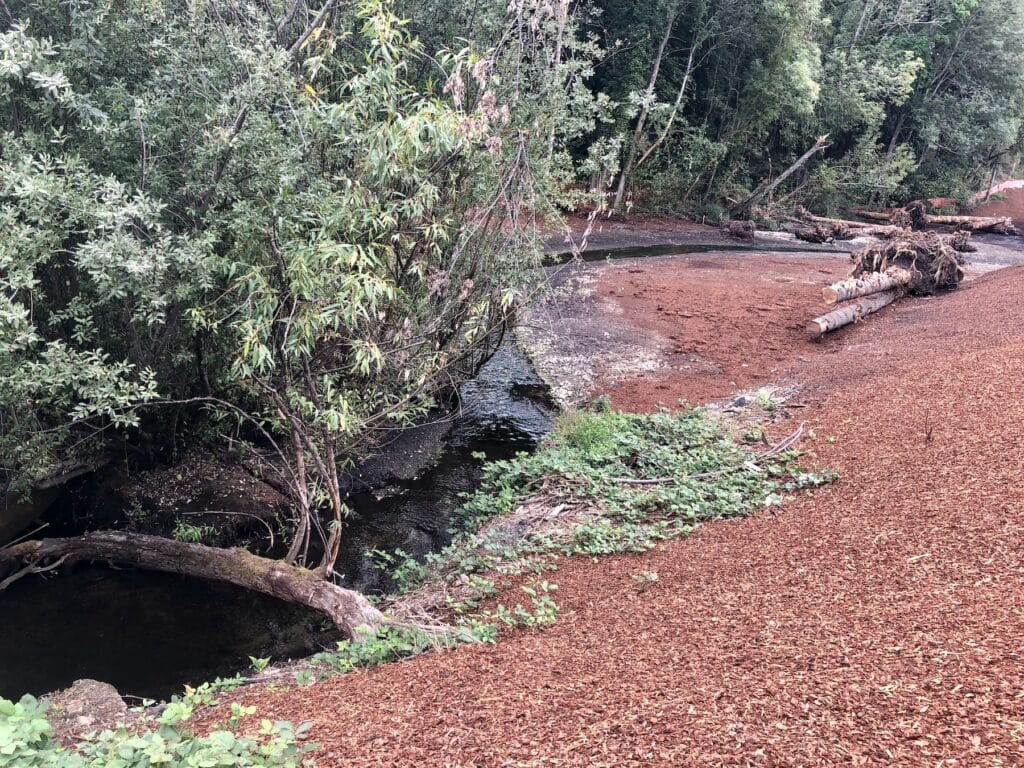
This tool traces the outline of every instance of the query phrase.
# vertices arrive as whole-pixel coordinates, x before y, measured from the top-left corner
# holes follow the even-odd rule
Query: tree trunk
[[[676,97],[671,114],[664,128],[657,138],[633,166],[631,173],[640,168],[653,153],[669,136],[675,120],[679,112],[689,83],[694,70],[694,59],[698,43],[698,32],[694,32],[694,39],[689,52],[684,76]]]
[[[860,209],[856,209],[852,212],[858,216],[872,221],[881,222],[892,222],[892,212],[884,211],[877,212]]]
[[[902,110],[899,114],[899,116],[887,149],[887,157],[892,157],[895,153],[899,145],[899,141],[903,130],[907,115],[906,110]]]
[[[813,338],[819,338],[828,332],[858,321],[894,302],[904,294],[904,289],[897,289],[871,295],[813,320],[807,325],[807,332]]]
[[[385,617],[360,593],[339,587],[321,578],[313,571],[255,555],[243,549],[226,549],[180,542],[163,537],[103,530],[78,537],[33,540],[0,550],[0,588],[4,588],[20,577],[53,568],[64,562],[85,561],[105,561],[144,569],[227,582],[288,601],[307,605],[329,616],[346,636],[355,638],[355,630],[361,626],[375,627],[384,623]]]
[[[884,272],[874,272],[858,278],[851,278],[834,284],[823,289],[823,298],[827,304],[834,304],[856,298],[904,287],[909,286],[913,278],[910,272],[899,268],[892,268]]]
[[[993,162],[991,170],[990,181],[985,195],[984,202],[987,202],[991,199],[992,191],[995,185],[995,181],[998,170],[998,158]]]
[[[762,199],[770,195],[790,176],[798,170],[808,161],[817,154],[825,150],[830,146],[827,142],[829,137],[826,135],[818,139],[815,145],[772,182],[765,182],[748,197],[731,208],[730,213],[742,217],[748,215],[752,207]]]
[[[1011,217],[983,217],[926,215],[924,219],[928,225],[950,226],[960,229],[974,232],[983,231],[990,231],[998,234],[1011,235],[1018,234]]]
[[[812,214],[805,209],[797,207],[798,218],[794,221],[841,228],[846,227],[858,235],[865,235],[882,238],[895,236],[903,233],[905,228],[894,225],[881,225],[864,222],[823,217]]]
[[[935,226],[948,226],[963,230],[974,232],[981,231],[988,231],[1000,234],[1014,235],[1018,233],[1011,217],[991,217],[953,216],[924,214],[921,219],[924,224]],[[912,209],[907,209],[876,212],[859,209],[854,212],[863,218],[881,222],[892,222],[894,217]],[[804,211],[800,216],[809,221],[831,222],[838,220],[824,219],[811,215]],[[852,227],[866,227],[871,225],[858,222],[843,222]]]
[[[665,32],[661,41],[654,61],[648,86],[645,92],[645,100],[638,117],[626,160],[621,170],[613,206],[613,210],[617,212],[621,210],[625,197],[626,186],[632,171],[649,112],[649,105],[656,92],[656,87],[666,47],[671,37],[671,33],[676,21],[679,11],[678,7],[673,11],[669,12]]]

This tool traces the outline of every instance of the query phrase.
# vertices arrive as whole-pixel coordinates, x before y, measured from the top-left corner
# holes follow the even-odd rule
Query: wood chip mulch
[[[749,520],[708,525],[689,541],[674,542],[642,556],[566,561],[554,576],[564,614],[551,630],[516,634],[492,648],[464,648],[284,692],[252,691],[245,696],[265,716],[312,721],[320,766],[931,766],[1023,766],[1024,762],[1024,324],[1024,268],[989,275],[950,296],[910,302],[837,336],[807,366],[806,377],[823,388],[822,407],[799,416],[812,419],[819,461],[843,472],[839,483]],[[641,586],[634,575],[656,571],[659,580]]]

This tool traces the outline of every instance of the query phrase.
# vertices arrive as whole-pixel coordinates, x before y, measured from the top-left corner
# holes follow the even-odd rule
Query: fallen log
[[[900,235],[905,231],[904,227],[893,225],[884,225],[818,216],[799,206],[796,210],[797,218],[793,220],[799,223],[807,223],[832,228],[839,231],[846,231],[858,236],[871,236],[881,238],[890,238]]]
[[[858,278],[853,277],[834,284],[823,289],[823,298],[827,304],[832,304],[899,288],[906,288],[911,284],[913,277],[909,271],[898,268],[892,268],[885,272],[870,273]]]
[[[751,241],[755,240],[756,236],[756,225],[755,221],[744,220],[740,221],[730,221],[726,229],[730,235],[739,239]]]
[[[854,235],[847,226],[829,226],[821,224],[809,224],[794,219],[783,225],[782,229],[802,241],[817,244],[835,243],[835,241],[852,240]]]
[[[861,209],[854,209],[852,212],[858,216],[867,219],[878,222],[883,222],[888,223],[892,221],[892,211],[887,211],[881,212],[869,211]]]
[[[904,208],[878,212],[859,209],[855,210],[856,215],[875,222],[886,222],[898,226],[902,226],[911,223],[917,226],[949,226],[961,231],[978,232],[986,231],[1006,235],[1014,235],[1018,232],[1011,217],[978,217],[972,216],[927,214],[921,202]],[[860,224],[864,227],[872,226],[868,224]]]
[[[99,531],[75,537],[32,540],[0,549],[0,590],[26,575],[47,572],[65,563],[80,561],[102,561],[149,570],[227,582],[288,601],[306,605],[327,615],[347,637],[354,638],[360,626],[376,627],[385,624],[385,617],[362,594],[336,585],[311,570],[253,554],[243,549],[225,549],[178,541],[158,536],[114,531]]]
[[[816,339],[821,338],[824,334],[858,321],[869,315],[874,313],[894,302],[905,293],[904,289],[900,288],[868,296],[812,320],[807,327],[807,331],[810,337]]]
[[[932,232],[914,232],[907,230],[901,236],[871,244],[853,256],[854,267],[850,276],[856,278],[875,273],[886,272],[893,268],[902,268],[913,276],[908,292],[915,295],[930,295],[939,290],[948,290],[956,288],[964,278],[964,256],[953,247],[964,245],[958,242],[961,238],[939,235]]]
[[[1005,235],[1016,235],[1018,232],[1011,217],[983,217],[961,216],[935,215],[928,214],[923,217],[926,224],[940,226],[949,226],[959,230],[964,230],[972,232],[990,232]]]

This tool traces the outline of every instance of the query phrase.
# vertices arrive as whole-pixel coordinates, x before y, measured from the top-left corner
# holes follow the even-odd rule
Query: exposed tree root
[[[908,271],[912,276],[908,291],[917,295],[928,295],[940,290],[956,288],[964,278],[964,258],[961,251],[954,248],[954,243],[962,248],[966,244],[961,237],[954,241],[950,238],[930,233],[919,233],[906,231],[900,237],[872,244],[853,256],[854,266],[851,277],[860,277],[873,273],[885,272],[891,268],[898,267]]]

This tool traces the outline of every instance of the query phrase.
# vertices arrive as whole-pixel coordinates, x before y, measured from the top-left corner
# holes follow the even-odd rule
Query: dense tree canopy
[[[619,105],[603,136],[620,144],[619,158],[628,158],[633,142],[640,144],[635,158],[653,150],[643,164],[626,165],[634,203],[680,212],[720,215],[727,203],[792,162],[824,134],[832,138],[827,156],[787,190],[796,200],[828,209],[872,201],[905,200],[920,195],[966,196],[986,182],[993,170],[1014,168],[1019,153],[1024,101],[1024,4],[1017,0],[910,0],[894,3],[866,0],[812,0],[737,2],[730,0],[673,0],[656,3],[598,2],[602,12],[593,23],[608,51],[595,76],[595,87],[608,93]]]
[[[481,39],[472,42],[441,35],[428,50],[388,1],[306,3],[60,2],[35,1],[2,6],[9,26],[0,38],[0,110],[4,116],[0,171],[0,213],[7,236],[0,242],[0,410],[0,461],[8,490],[22,491],[46,473],[101,450],[113,430],[166,430],[165,408],[189,408],[190,418],[234,419],[238,436],[271,450],[289,485],[294,514],[287,560],[331,573],[345,514],[339,469],[382,435],[412,423],[476,369],[493,350],[540,262],[539,221],[569,187],[567,143],[588,126],[589,92],[572,87],[588,75],[588,48],[578,44],[566,9],[525,1],[481,18]]]

